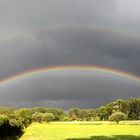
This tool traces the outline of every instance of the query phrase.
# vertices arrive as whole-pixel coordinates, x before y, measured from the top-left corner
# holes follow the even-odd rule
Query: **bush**
[[[61,120],[64,121],[70,121],[70,118],[69,117],[65,117]]]
[[[54,117],[53,121],[61,121],[64,117],[65,115],[64,110],[56,108],[50,108],[49,111],[51,112],[45,112],[47,113],[51,113],[55,116]]]
[[[32,119],[30,111],[28,109],[22,108],[24,109],[21,109],[17,111],[16,110],[16,114],[17,116],[25,127],[29,127],[28,126],[32,121],[31,122]]]
[[[48,123],[52,121],[53,121],[54,117],[55,116],[51,113],[44,113],[42,116],[42,122],[47,122]]]
[[[42,118],[43,114],[44,113],[36,112],[32,115],[32,120],[33,122],[37,122],[41,123],[42,122]]]
[[[100,121],[100,117],[98,116],[94,117],[93,116],[91,121]]]
[[[23,132],[23,127],[22,123],[20,123],[17,119],[13,119],[9,118],[5,115],[0,115],[0,139],[5,139],[11,137],[15,138],[16,137],[20,136]]]
[[[126,117],[126,115],[124,113],[120,112],[115,112],[117,113],[113,113],[109,118],[110,121],[113,121],[117,123],[118,125],[119,121],[120,121],[125,119]]]

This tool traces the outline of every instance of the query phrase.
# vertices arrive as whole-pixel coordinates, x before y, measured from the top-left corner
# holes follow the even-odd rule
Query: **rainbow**
[[[19,80],[23,78],[28,78],[32,76],[36,76],[44,73],[54,72],[63,71],[61,72],[70,70],[73,71],[91,71],[99,73],[109,74],[115,76],[119,76],[120,78],[124,78],[126,79],[138,81],[140,82],[140,77],[136,75],[126,72],[118,70],[112,68],[104,67],[89,65],[66,65],[62,66],[53,66],[40,68],[27,71],[19,73],[13,76],[7,78],[0,81],[0,85],[9,83],[14,81]]]
[[[114,27],[109,27],[102,25],[99,24],[89,25],[86,27],[80,27],[73,25],[75,26],[62,25],[56,24],[58,25],[48,25],[48,28],[32,29],[31,30],[29,33],[27,32],[21,32],[8,36],[10,37],[5,37],[1,39],[0,40],[0,46],[1,48],[4,43],[15,41],[24,39],[26,36],[26,35],[30,33],[32,34],[48,32],[52,32],[69,31],[85,31],[101,33],[107,33],[120,36],[127,39],[133,39],[137,41],[140,41],[140,37],[138,33],[131,31],[123,29],[119,29]],[[3,79],[0,80],[0,85],[5,84],[10,82],[15,81],[19,79],[25,78],[38,75],[43,73],[59,71],[72,70],[91,71],[96,71],[96,72],[108,74],[113,75],[120,76],[120,77],[132,80],[136,80],[140,81],[140,77],[137,75],[123,71],[119,70],[113,68],[105,67],[90,65],[65,65],[63,66],[57,66],[43,67],[35,69],[22,72],[18,73],[17,74],[7,78]]]

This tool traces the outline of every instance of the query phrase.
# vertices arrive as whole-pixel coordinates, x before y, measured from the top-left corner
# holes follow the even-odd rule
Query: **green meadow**
[[[118,124],[117,125],[113,123],[109,122],[64,122],[58,122],[54,123],[48,123],[50,124],[45,123],[39,124],[41,123],[34,123],[29,126],[25,131],[24,135],[19,139],[22,140],[140,140],[140,122],[121,122]]]

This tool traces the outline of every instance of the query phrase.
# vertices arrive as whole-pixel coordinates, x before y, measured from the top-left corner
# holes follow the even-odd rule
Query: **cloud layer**
[[[41,106],[58,107],[67,108],[76,106],[79,107],[88,108],[97,107],[104,103],[106,103],[111,100],[114,99],[120,98],[139,97],[140,83],[134,80],[131,80],[113,75],[108,74],[104,73],[91,71],[92,72],[74,70],[76,71],[62,71],[64,70],[57,72],[52,72],[54,71],[44,74],[39,74],[38,76],[34,76],[16,80],[3,85],[0,88],[1,97],[0,100],[1,105],[4,104],[8,105],[8,106],[12,105],[17,106]]]
[[[77,65],[81,64],[105,66],[106,67],[111,67],[136,74],[140,76],[140,65],[139,61],[140,57],[140,40],[139,35],[140,31],[139,27],[140,21],[140,17],[139,0],[132,1],[130,0],[77,0],[58,0],[60,1],[52,0],[29,0],[31,1],[23,0],[14,0],[9,2],[2,0],[0,0],[0,75],[0,79],[3,79],[24,71],[41,67],[64,65]],[[66,75],[61,73],[61,78],[59,77],[60,73],[55,76],[49,76],[49,80],[44,77],[39,78],[37,77],[35,81],[30,79],[6,86],[0,86],[0,91],[1,97],[0,104],[10,105],[11,104],[15,105],[15,102],[21,102],[18,104],[39,105],[50,104],[50,106],[55,106],[68,107],[74,105],[85,107],[96,106],[116,98],[137,97],[139,89],[138,86],[133,83],[129,83],[116,79],[106,82],[107,77],[96,76],[92,79],[89,75],[77,74],[78,75],[71,73]],[[124,85],[118,85],[118,81]],[[106,98],[101,96],[105,94]]]

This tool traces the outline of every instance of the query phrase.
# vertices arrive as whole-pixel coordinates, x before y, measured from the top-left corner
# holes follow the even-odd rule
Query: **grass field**
[[[119,125],[114,124],[110,124],[107,122],[100,124],[102,122],[88,123],[79,123],[73,122],[75,123],[59,123],[43,124],[39,124],[35,123],[31,125],[26,129],[25,133],[21,138],[20,140],[140,140],[140,124],[135,125],[134,123],[130,124],[131,122],[120,123]]]

